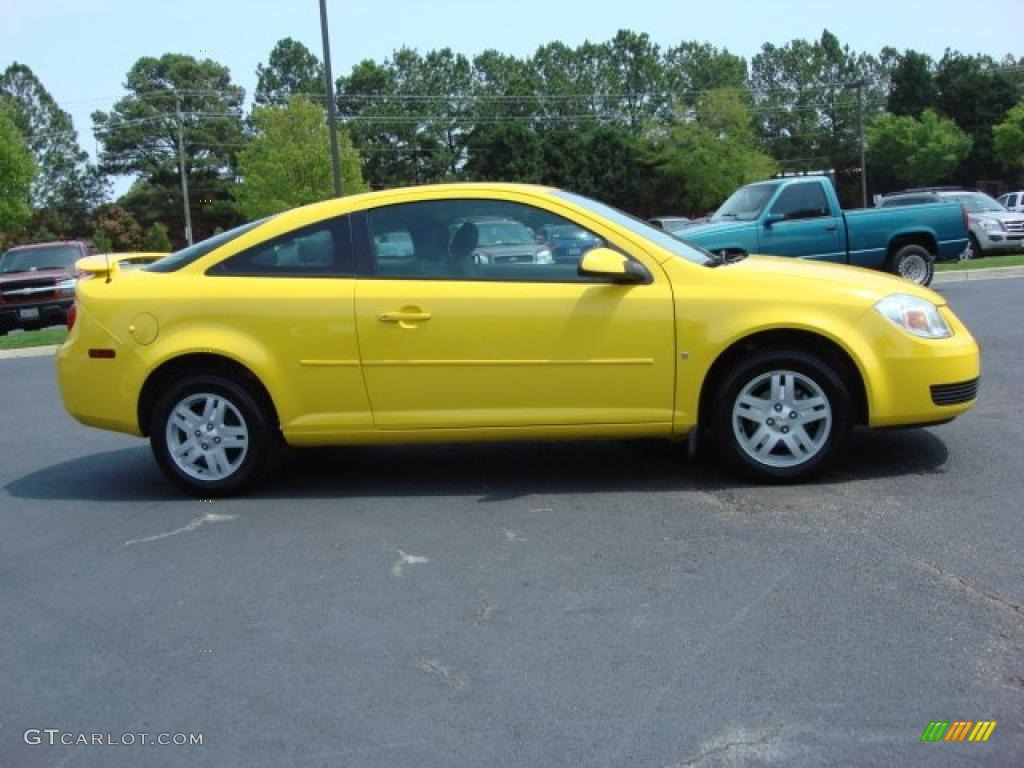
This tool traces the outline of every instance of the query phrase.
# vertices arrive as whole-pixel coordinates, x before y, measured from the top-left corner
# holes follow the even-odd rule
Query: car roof
[[[488,194],[517,194],[535,197],[549,197],[559,189],[549,186],[501,182],[460,182],[409,186],[360,193],[330,199],[283,211],[273,217],[279,225],[293,222],[298,223],[315,220],[394,203],[409,202],[410,194],[414,197],[437,195],[436,199],[443,199],[447,196],[456,197],[475,193]]]
[[[87,246],[83,241],[75,240],[62,240],[60,241],[51,241],[19,245],[11,247],[8,252],[14,251],[31,250],[57,246],[80,246],[84,248]]]

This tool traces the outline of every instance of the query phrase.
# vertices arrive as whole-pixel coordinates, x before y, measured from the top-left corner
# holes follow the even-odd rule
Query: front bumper
[[[994,253],[1009,253],[1024,250],[1024,232],[1007,232],[979,230],[974,232],[983,254]]]
[[[871,368],[865,377],[869,411],[868,422],[870,427],[892,427],[946,422],[968,410],[977,402],[978,383],[981,373],[980,349],[968,330],[948,307],[941,307],[940,311],[953,331],[953,337],[946,339],[922,339],[901,331],[877,312],[869,311],[860,323],[871,341]]]

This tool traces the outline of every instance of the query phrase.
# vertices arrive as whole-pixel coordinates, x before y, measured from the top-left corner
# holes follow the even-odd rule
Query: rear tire
[[[758,352],[741,361],[727,373],[718,390],[721,394],[711,411],[711,430],[717,449],[724,459],[750,478],[763,482],[798,482],[811,478],[825,469],[846,443],[852,424],[852,402],[848,387],[832,367],[817,356],[790,348],[770,348]]]
[[[887,269],[894,274],[909,280],[919,285],[927,286],[931,283],[934,272],[934,256],[925,247],[915,244],[909,244],[903,246],[890,256]]]
[[[173,383],[159,396],[155,405],[149,431],[152,450],[157,463],[168,479],[187,493],[203,498],[220,497],[236,494],[251,488],[264,477],[272,452],[274,431],[267,410],[248,388],[233,379],[218,374],[196,374]]]

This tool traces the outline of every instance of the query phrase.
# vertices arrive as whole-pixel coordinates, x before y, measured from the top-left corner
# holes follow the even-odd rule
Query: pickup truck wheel
[[[172,482],[188,493],[205,498],[227,496],[249,488],[262,477],[272,451],[270,421],[265,410],[244,386],[225,376],[200,374],[187,377],[171,385],[157,400],[150,426],[151,446],[157,463]]]
[[[719,451],[727,461],[755,480],[771,482],[790,482],[808,479],[824,469],[845,443],[850,431],[852,407],[848,388],[832,367],[816,356],[793,349],[775,348],[763,350],[742,361],[726,375],[720,390],[722,394],[712,411],[712,433]]]
[[[979,242],[974,234],[970,232],[969,237],[969,246],[965,253],[964,260],[977,259],[983,256]]]
[[[925,287],[931,283],[934,272],[934,257],[925,247],[915,244],[909,244],[902,247],[891,256],[889,262],[889,271],[897,275]]]

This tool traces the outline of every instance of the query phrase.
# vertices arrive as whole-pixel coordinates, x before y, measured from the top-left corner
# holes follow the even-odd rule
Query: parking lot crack
[[[152,536],[126,541],[123,546],[132,546],[137,544],[146,543],[193,531],[197,529],[204,524],[229,521],[236,519],[236,515],[209,513],[197,518],[196,518],[186,525],[179,528]]]
[[[400,559],[393,565],[391,570],[392,574],[395,578],[400,578],[406,565],[426,564],[430,562],[429,558],[422,556],[408,554],[401,550],[396,551],[400,555]]]
[[[672,768],[689,768],[709,759],[731,751],[739,750],[743,751],[754,750],[777,740],[781,734],[783,729],[779,728],[772,731],[766,731],[758,738],[751,740],[735,740],[723,742],[705,750],[694,757],[675,764]]]
[[[915,557],[913,558],[924,568],[943,580],[951,582],[967,593],[979,598],[1000,608],[1008,611],[1020,617],[1024,617],[1024,606],[998,594],[988,590],[973,582],[959,575],[946,570],[931,561]]]
[[[450,668],[436,659],[431,659],[423,658],[418,662],[417,667],[423,671],[437,678],[446,684],[454,688],[459,689],[465,687],[466,683],[465,679],[461,676],[452,672]]]

